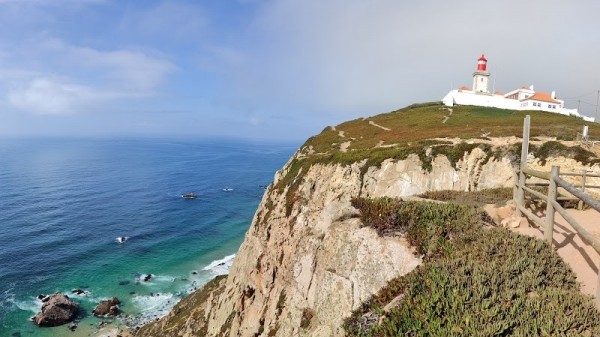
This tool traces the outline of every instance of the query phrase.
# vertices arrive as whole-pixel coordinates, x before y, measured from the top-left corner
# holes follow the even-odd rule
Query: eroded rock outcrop
[[[109,298],[111,299],[101,301],[95,308],[92,312],[94,316],[101,317],[116,317],[119,313],[119,309],[120,301],[115,297]]]
[[[41,327],[52,327],[62,325],[71,322],[76,316],[79,310],[79,305],[71,300],[64,294],[57,293],[48,297],[48,300],[44,302],[40,311],[33,319],[35,324]]]
[[[464,156],[454,168],[445,156],[433,158],[431,171],[425,170],[417,156],[410,156],[404,160],[386,160],[378,167],[370,167],[364,174],[361,170],[362,162],[346,165],[314,165],[306,172],[301,172],[293,187],[276,188],[289,169],[291,160],[276,176],[274,183],[265,194],[231,268],[229,276],[211,289],[204,302],[199,301],[195,308],[190,308],[187,320],[173,313],[143,329],[137,336],[153,336],[148,331],[166,336],[192,336],[200,325],[205,336],[343,336],[341,325],[344,318],[393,278],[411,271],[422,261],[400,237],[380,237],[372,228],[362,227],[349,200],[354,196],[378,197],[382,196],[401,197],[433,190],[453,189],[466,191],[494,187],[509,186],[513,180],[510,160],[487,160],[484,152],[477,148]]]

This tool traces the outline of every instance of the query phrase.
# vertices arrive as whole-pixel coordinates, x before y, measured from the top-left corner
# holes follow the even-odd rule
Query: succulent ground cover
[[[347,319],[344,326],[348,336],[591,336],[600,334],[600,314],[595,308],[591,299],[581,294],[573,273],[552,248],[542,241],[516,234],[502,228],[493,228],[481,225],[480,208],[462,203],[405,202],[389,198],[373,199],[356,199],[352,202],[360,211],[363,225],[375,227],[381,233],[395,231],[402,234],[425,258],[425,262],[409,274],[394,279]]]

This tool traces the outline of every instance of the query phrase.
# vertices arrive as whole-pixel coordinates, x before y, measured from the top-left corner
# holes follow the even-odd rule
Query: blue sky
[[[553,90],[573,108],[579,103],[584,114],[595,115],[596,93],[600,86],[600,37],[596,16],[600,11],[599,1],[501,1],[293,0],[124,1],[120,0],[0,0],[0,136],[106,136],[211,137],[215,136],[300,141],[331,125],[350,119],[389,111],[417,102],[440,100],[451,87],[470,84],[477,57],[485,52],[496,90],[505,92],[520,86],[534,84],[537,90],[549,92]]]

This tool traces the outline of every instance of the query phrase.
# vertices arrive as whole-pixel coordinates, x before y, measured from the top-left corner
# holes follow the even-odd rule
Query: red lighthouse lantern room
[[[477,71],[484,72],[486,72],[487,63],[487,59],[485,57],[483,53],[482,55],[478,60],[477,67]]]

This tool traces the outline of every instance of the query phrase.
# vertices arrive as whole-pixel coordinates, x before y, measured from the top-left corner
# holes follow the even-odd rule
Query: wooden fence
[[[527,161],[529,145],[530,115],[527,115],[524,122],[523,135],[523,139],[520,168],[516,169],[514,176],[515,183],[513,191],[513,195],[516,205],[516,215],[520,217],[524,215],[528,218],[544,228],[544,239],[552,246],[555,212],[559,213],[575,230],[582,239],[594,248],[594,250],[600,255],[600,242],[581,226],[557,201],[562,198],[558,196],[558,188],[562,188],[572,196],[566,198],[580,201],[579,202],[580,209],[584,203],[600,213],[600,202],[589,195],[585,192],[585,188],[600,188],[599,186],[586,186],[585,182],[587,177],[600,177],[598,174],[589,174],[585,171],[581,173],[562,173],[563,176],[582,176],[581,190],[560,177],[560,166],[552,166],[551,172],[544,172],[531,169],[527,167]],[[546,202],[545,220],[531,212],[525,205],[525,192]],[[526,177],[533,177],[548,181],[548,183],[536,184],[527,184]],[[600,307],[600,273],[599,271],[595,297],[597,306]],[[534,186],[548,186],[548,191],[546,195],[532,188]]]

